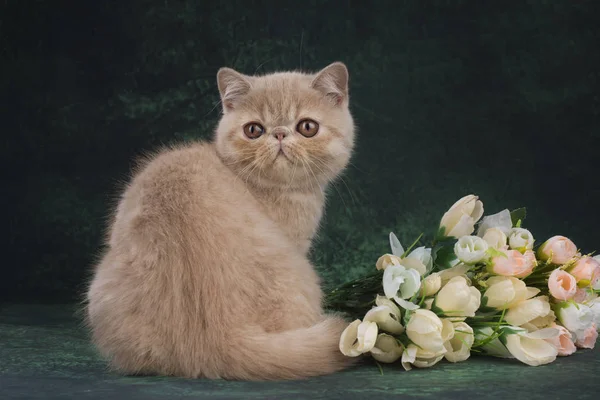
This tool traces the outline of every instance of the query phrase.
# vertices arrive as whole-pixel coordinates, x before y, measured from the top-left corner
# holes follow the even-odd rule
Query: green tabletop
[[[441,363],[429,369],[404,372],[400,366],[384,366],[383,376],[375,365],[367,362],[350,370],[328,376],[301,381],[279,382],[241,382],[192,380],[164,377],[123,377],[109,372],[90,344],[72,305],[8,305],[0,308],[0,399],[172,399],[179,398],[252,399],[299,398],[320,399],[363,399],[403,398],[473,399],[482,397],[520,399],[598,399],[600,386],[600,350],[580,351],[571,357],[561,358],[552,364],[540,367],[528,367],[515,361],[476,357],[459,364]]]

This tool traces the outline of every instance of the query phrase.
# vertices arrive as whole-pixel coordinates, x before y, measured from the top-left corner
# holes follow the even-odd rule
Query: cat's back
[[[121,197],[109,236],[110,243],[117,244],[134,230],[139,232],[148,229],[164,231],[170,227],[180,231],[193,219],[201,219],[208,224],[217,222],[220,216],[231,215],[233,211],[254,214],[258,208],[256,201],[238,178],[219,158],[211,142],[199,142],[162,150],[151,156],[141,163]]]
[[[237,191],[238,196],[245,191],[243,185],[238,184],[234,173],[226,167],[218,156],[212,143],[198,142],[164,150],[147,159],[133,179],[129,189],[147,206],[157,205],[164,209],[185,208],[188,202],[208,201],[212,198],[230,194]]]

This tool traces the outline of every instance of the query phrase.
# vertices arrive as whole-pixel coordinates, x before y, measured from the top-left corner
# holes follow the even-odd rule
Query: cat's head
[[[354,144],[354,123],[349,109],[348,72],[344,64],[336,62],[315,74],[295,72],[279,72],[261,76],[247,76],[228,68],[219,69],[217,79],[223,110],[223,114],[216,131],[215,141],[218,153],[224,162],[238,174],[243,180],[262,187],[315,188],[332,180],[341,173],[350,160]]]

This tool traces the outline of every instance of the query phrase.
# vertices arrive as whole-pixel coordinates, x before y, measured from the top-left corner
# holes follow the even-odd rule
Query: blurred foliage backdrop
[[[388,251],[387,233],[393,230],[407,243],[422,231],[432,232],[443,212],[458,198],[471,192],[480,195],[488,212],[527,205],[530,213],[526,224],[540,240],[555,234],[569,235],[584,250],[600,249],[600,195],[598,146],[600,142],[600,37],[598,1],[477,1],[455,0],[407,1],[261,1],[155,0],[81,1],[3,0],[0,5],[0,73],[3,189],[1,199],[5,215],[0,298],[5,301],[59,302],[77,300],[100,249],[108,211],[136,156],[169,142],[210,138],[220,112],[215,75],[220,66],[231,66],[247,74],[287,69],[316,70],[337,59],[346,62],[351,74],[351,104],[359,129],[358,150],[348,171],[332,190],[322,232],[311,256],[328,284],[343,282],[372,267],[380,254]]]

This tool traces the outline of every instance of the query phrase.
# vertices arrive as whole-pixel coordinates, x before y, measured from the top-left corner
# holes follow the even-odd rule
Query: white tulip
[[[541,317],[538,317],[530,321],[529,324],[533,325],[536,329],[540,329],[544,328],[549,327],[556,321],[556,316],[553,310],[551,309],[549,313],[545,316]]]
[[[410,258],[408,257],[400,260],[400,265],[401,265],[408,269],[412,269],[418,272],[420,276],[426,275],[427,269],[426,265],[422,263],[419,259],[415,258]]]
[[[440,289],[442,284],[442,280],[439,273],[433,273],[425,277],[422,282],[421,287],[419,294],[421,296],[427,297],[435,295]]]
[[[531,366],[536,366],[553,362],[556,359],[558,352],[555,346],[545,340],[559,336],[560,330],[553,328],[547,328],[533,332],[528,332],[527,330],[517,327],[510,326],[501,328],[500,337],[497,337],[485,344],[481,349],[488,355],[503,358],[515,358],[524,363]],[[491,327],[478,329],[475,335],[476,340],[485,340],[491,337],[494,333]]]
[[[401,318],[401,311],[396,304],[391,300],[384,296],[377,295],[376,298],[375,302],[377,306],[386,306],[390,307],[393,311],[394,314],[400,316]]]
[[[503,232],[506,235],[508,235],[512,227],[512,221],[511,216],[509,210],[505,209],[500,212],[499,213],[483,217],[478,229],[477,235],[481,237],[491,228],[496,228]]]
[[[462,263],[460,263],[455,266],[441,271],[439,272],[442,282],[442,287],[449,281],[453,278],[457,276],[463,276],[470,284],[470,280],[466,275],[472,266]]]
[[[376,270],[384,270],[391,265],[403,265],[405,268],[414,269],[422,276],[429,270],[432,268],[432,263],[430,254],[431,250],[429,248],[429,257],[426,250],[415,249],[420,251],[418,253],[413,255],[414,252],[405,258],[401,258],[392,254],[384,254],[376,261]],[[427,266],[431,264],[431,268]]]
[[[455,363],[467,360],[470,356],[470,351],[474,341],[474,333],[472,328],[464,322],[454,323],[454,334],[453,338],[446,342],[444,345],[447,351],[444,356],[447,361]]]
[[[444,343],[452,338],[454,334],[454,328],[452,324],[449,320],[442,320],[435,314],[431,311],[423,309],[418,309],[413,312],[409,321],[406,327],[406,333],[409,339],[422,350],[431,352],[436,354],[441,352],[445,353]]]
[[[399,359],[402,355],[404,349],[402,345],[398,343],[397,339],[387,334],[383,333],[378,335],[377,339],[374,346],[371,350],[371,354],[374,359],[381,362],[388,363],[392,363]]]
[[[550,306],[549,300],[547,296],[540,296],[527,300],[525,300],[508,309],[505,315],[505,320],[510,324],[516,326],[521,326],[532,321],[537,318],[543,318],[548,316],[552,312]]]
[[[385,270],[383,276],[383,287],[385,295],[388,299],[393,299],[404,308],[409,309],[414,309],[419,307],[405,299],[409,299],[417,293],[420,287],[420,274],[414,269],[408,269],[401,265],[390,265]]]
[[[426,350],[420,348],[413,344],[409,344],[403,353],[401,361],[403,368],[407,371],[412,369],[412,365],[418,368],[426,368],[431,367],[436,364],[443,359],[446,350],[444,349],[440,352],[433,352]]]
[[[362,322],[361,320],[357,319],[350,324],[342,333],[339,344],[340,351],[345,355],[351,357],[355,357],[368,352],[374,347],[378,333],[378,328],[375,322],[366,321]]]
[[[496,249],[500,249],[505,247],[508,239],[506,234],[499,228],[490,228],[486,230],[486,231],[482,238],[482,239],[488,243],[489,247]]]
[[[561,324],[572,333],[576,337],[582,336],[587,329],[594,323],[595,315],[593,310],[589,307],[587,305],[569,302],[561,302],[556,307],[556,311],[557,317]]]
[[[481,297],[481,292],[472,286],[469,286],[465,278],[461,276],[456,276],[449,281],[437,294],[433,305],[443,311],[446,316],[451,317],[473,317],[480,305]]]
[[[405,259],[414,259],[418,260],[421,264],[425,266],[426,272],[430,272],[433,267],[433,260],[431,254],[432,248],[428,248],[424,247],[419,247],[413,250]]]
[[[493,276],[486,281],[487,288],[483,295],[485,306],[501,310],[510,308],[517,304],[538,294],[540,289],[528,288],[523,281],[515,277]]]
[[[474,264],[482,261],[488,258],[487,250],[489,246],[487,242],[481,238],[476,236],[462,236],[456,243],[454,247],[454,252],[459,260],[467,264]]]
[[[505,344],[507,349],[515,358],[524,363],[531,366],[537,366],[551,363],[555,360],[558,354],[557,348],[544,339],[551,338],[557,336],[559,331],[553,328],[546,328],[557,332],[554,336],[550,335],[546,336],[539,335],[540,331],[529,333],[524,330],[514,334],[507,334],[505,337]]]
[[[390,245],[392,252],[392,254],[398,257],[402,257],[403,256],[405,251],[399,240],[396,235],[392,232],[390,232],[389,237]]]
[[[363,320],[377,323],[377,324],[380,329],[393,334],[400,334],[405,331],[400,321],[400,314],[397,307],[394,309],[388,305],[381,305],[373,308],[366,313]]]
[[[452,205],[452,206],[443,216],[439,226],[444,228],[444,236],[449,237],[454,237],[458,238],[466,235],[470,235],[474,230],[475,223],[480,219],[483,214],[483,203],[479,200],[477,196],[469,195],[460,199]]]
[[[535,241],[533,236],[529,230],[522,228],[512,228],[508,236],[509,245],[511,249],[517,250],[521,252],[532,249]]]
[[[600,298],[598,297],[588,302],[586,305],[588,305],[594,316],[594,322],[596,326],[599,330],[600,328]]]

